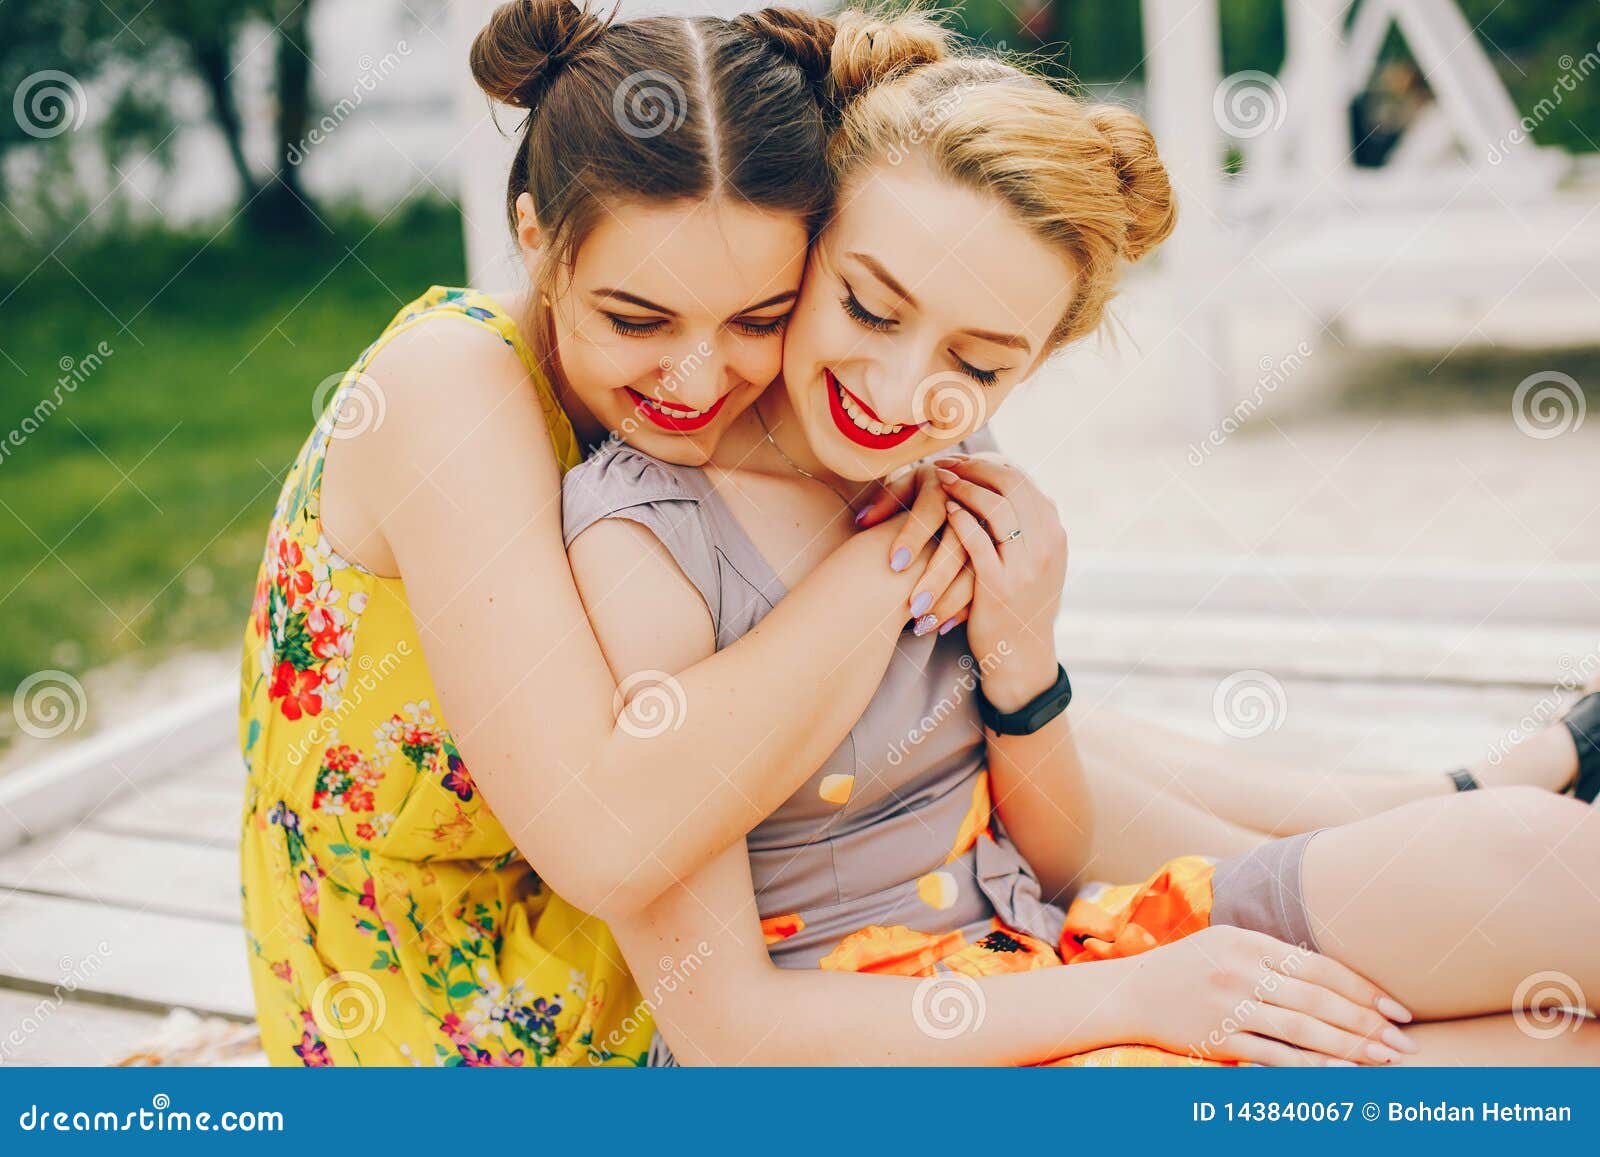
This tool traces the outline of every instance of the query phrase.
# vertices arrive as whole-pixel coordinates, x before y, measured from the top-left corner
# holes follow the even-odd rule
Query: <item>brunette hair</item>
[[[720,194],[758,208],[797,214],[815,235],[831,204],[832,181],[825,154],[829,124],[823,101],[834,28],[832,21],[796,10],[771,8],[732,19],[656,16],[618,23],[567,0],[514,0],[497,8],[471,48],[473,77],[491,99],[529,111],[507,186],[507,213],[515,230],[517,197],[527,191],[546,242],[545,277],[569,261],[604,212],[617,204],[701,199]]]

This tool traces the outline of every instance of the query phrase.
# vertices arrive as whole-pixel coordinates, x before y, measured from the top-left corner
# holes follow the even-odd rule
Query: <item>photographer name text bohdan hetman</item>
[[[1482,1121],[1488,1123],[1547,1122],[1571,1122],[1571,1106],[1547,1106],[1483,1102],[1478,1107],[1445,1103],[1414,1103],[1388,1102],[1386,1120],[1397,1122],[1471,1122]]]

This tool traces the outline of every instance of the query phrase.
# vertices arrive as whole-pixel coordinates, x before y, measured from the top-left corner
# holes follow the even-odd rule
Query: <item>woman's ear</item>
[[[537,257],[544,244],[543,235],[534,211],[534,204],[530,193],[524,192],[519,194],[515,202],[517,239],[525,258],[531,261]]]

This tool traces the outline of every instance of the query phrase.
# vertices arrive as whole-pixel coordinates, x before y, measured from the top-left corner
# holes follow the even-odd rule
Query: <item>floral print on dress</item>
[[[263,1047],[274,1064],[499,1067],[643,1063],[653,1027],[608,929],[546,889],[487,807],[438,705],[402,582],[374,575],[341,556],[320,527],[320,486],[333,423],[320,421],[289,470],[272,515],[244,634],[239,737],[246,773],[241,843],[241,901]],[[418,324],[467,324],[492,334],[523,357],[564,468],[579,461],[577,440],[514,325],[492,299],[470,290],[436,287],[406,306],[347,372],[330,409],[395,335]]]

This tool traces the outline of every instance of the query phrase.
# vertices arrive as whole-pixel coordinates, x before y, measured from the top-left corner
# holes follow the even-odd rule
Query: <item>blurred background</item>
[[[1058,497],[1074,542],[1065,637],[1100,697],[1215,738],[1372,769],[1471,757],[1529,708],[1600,672],[1600,419],[1586,414],[1600,368],[1600,0],[971,0],[955,16],[968,33],[1149,116],[1180,190],[1182,228],[1157,262],[1130,279],[1107,338],[1064,353],[994,423],[1001,443]],[[229,838],[237,808],[237,755],[228,748],[237,649],[273,500],[325,389],[402,304],[435,283],[502,288],[513,274],[500,206],[512,115],[493,116],[466,76],[465,47],[493,5],[480,0],[8,0],[0,6],[0,340],[0,929],[0,1026],[38,1022],[42,994],[56,1018],[0,1058],[104,1060],[178,1004],[245,1021]],[[117,882],[135,861],[161,866],[175,925],[123,922],[122,948],[84,940],[71,903],[148,908],[149,890]],[[160,948],[177,936],[239,963],[240,976],[162,978]],[[1226,719],[1214,693],[1237,675],[1268,694],[1269,726]],[[622,12],[736,10],[737,4],[622,2]]]

